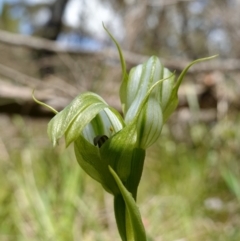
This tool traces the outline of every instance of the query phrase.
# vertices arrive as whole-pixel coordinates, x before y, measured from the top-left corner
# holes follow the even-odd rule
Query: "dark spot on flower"
[[[106,135],[99,135],[95,137],[93,141],[93,142],[96,147],[98,144],[99,149],[105,142],[105,141],[109,139]]]

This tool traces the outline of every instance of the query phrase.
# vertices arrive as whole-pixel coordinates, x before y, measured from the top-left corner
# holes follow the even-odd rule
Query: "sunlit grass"
[[[239,194],[240,190],[239,143],[240,135],[238,126],[240,122],[239,117],[232,116],[210,126],[199,123],[193,126],[189,126],[186,136],[187,141],[176,141],[171,132],[171,127],[166,127],[158,143],[148,150],[146,163],[139,191],[138,201],[146,228],[150,240],[159,241],[182,241],[186,240],[197,241],[216,241],[240,241],[240,207]],[[119,240],[113,216],[111,196],[104,193],[100,185],[87,176],[79,167],[75,159],[72,148],[64,149],[64,143],[53,149],[47,138],[46,129],[47,121],[35,123],[31,120],[25,120],[20,117],[6,119],[2,118],[0,122],[1,139],[0,152],[0,241],[28,241],[53,240],[64,241],[68,240],[101,241]]]

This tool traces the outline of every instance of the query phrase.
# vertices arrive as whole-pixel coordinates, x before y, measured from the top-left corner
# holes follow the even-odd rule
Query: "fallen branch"
[[[105,48],[100,51],[88,51],[81,48],[75,48],[62,43],[57,42],[48,40],[41,38],[30,36],[26,36],[18,34],[12,33],[2,30],[0,30],[0,42],[9,45],[27,48],[38,50],[46,50],[61,54],[62,53],[67,53],[81,55],[90,55],[95,56],[102,59],[111,58],[109,59],[119,60],[118,52],[112,48]],[[189,73],[203,72],[218,71],[233,71],[240,70],[240,59],[228,59],[222,60],[213,60],[209,62],[204,62],[190,68]],[[181,71],[192,60],[185,60],[181,59],[171,60],[161,59],[163,65],[173,70]],[[137,54],[132,52],[127,51],[123,51],[124,56],[126,61],[129,65],[135,65],[139,64],[143,62],[150,57],[146,55]]]

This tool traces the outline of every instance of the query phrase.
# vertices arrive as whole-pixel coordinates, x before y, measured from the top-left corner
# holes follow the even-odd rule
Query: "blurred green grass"
[[[215,123],[207,124],[197,122],[186,126],[183,139],[176,138],[173,126],[166,125],[158,142],[148,150],[143,176],[140,184],[138,202],[146,229],[150,240],[159,241],[216,241],[240,241],[240,150],[239,146],[240,134],[240,115],[230,115]],[[100,185],[87,176],[79,167],[76,161],[71,147],[65,150],[63,141],[57,148],[53,148],[46,135],[47,120],[38,120],[24,119],[19,116],[10,117],[0,116],[0,123],[1,138],[0,143],[0,241],[46,241],[51,240],[66,241],[73,240],[96,241],[120,240],[115,226],[112,205],[112,197],[104,192]]]

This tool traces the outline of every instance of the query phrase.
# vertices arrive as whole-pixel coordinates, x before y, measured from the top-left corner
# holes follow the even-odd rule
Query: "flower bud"
[[[129,77],[126,81],[122,83],[120,96],[122,96],[121,100],[124,106],[125,120],[126,124],[130,123],[135,117],[138,112],[140,112],[137,122],[138,130],[138,143],[140,147],[145,149],[151,145],[157,140],[160,135],[163,123],[164,123],[164,111],[168,103],[171,96],[174,84],[174,77],[171,72],[167,69],[163,67],[159,60],[156,56],[152,56],[150,59],[143,64],[139,65],[131,70]],[[166,80],[162,81],[151,90],[151,89],[156,83],[164,78]],[[143,100],[147,97],[146,104],[142,105]],[[149,93],[150,89],[152,93]]]

